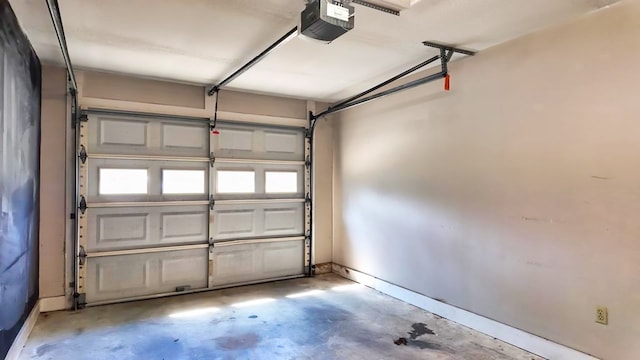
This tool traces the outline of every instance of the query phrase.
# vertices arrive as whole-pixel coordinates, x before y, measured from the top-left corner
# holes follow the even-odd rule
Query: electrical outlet
[[[607,325],[608,323],[608,312],[607,307],[602,306],[598,306],[596,309],[596,322],[602,324]]]

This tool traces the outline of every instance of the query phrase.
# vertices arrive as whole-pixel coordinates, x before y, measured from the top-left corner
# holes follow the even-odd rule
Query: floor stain
[[[39,356],[45,355],[47,353],[51,351],[56,350],[59,346],[59,344],[52,344],[46,343],[42,345],[41,345],[36,348],[36,354]]]
[[[247,318],[254,319],[259,317],[256,315],[252,315]]]
[[[140,358],[151,359],[175,359],[180,357],[183,352],[183,348],[181,344],[175,341],[175,338],[165,335],[149,334],[149,338],[140,345],[135,347],[135,352]]]
[[[220,348],[224,350],[242,350],[255,347],[260,341],[260,339],[258,335],[254,333],[247,333],[234,336],[226,336],[215,338],[216,345]]]
[[[435,335],[435,332],[427,327],[427,325],[423,323],[415,323],[413,324],[412,325],[412,331],[408,332],[409,335],[411,340],[415,340],[419,337],[426,334],[433,335]]]
[[[436,343],[420,340],[411,340],[408,345],[411,346],[415,346],[423,350],[427,350],[425,349],[432,350],[441,351],[453,354],[457,353],[452,349],[446,346]]]
[[[114,352],[121,350],[122,350],[126,347],[122,345],[118,345],[116,346],[110,347],[110,350]]]

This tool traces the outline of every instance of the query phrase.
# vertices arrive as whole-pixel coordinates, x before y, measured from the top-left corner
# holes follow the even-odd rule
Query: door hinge
[[[79,248],[78,257],[79,261],[79,265],[81,265],[81,266],[85,265],[87,256],[84,246],[80,245]]]
[[[78,208],[80,210],[82,214],[84,214],[87,208],[87,203],[85,197],[81,195],[80,198],[80,200]]]
[[[214,209],[215,204],[215,200],[213,196],[214,195],[210,195],[209,200],[209,207],[211,211]]]
[[[212,167],[213,169],[215,162],[215,156],[213,152],[210,152],[210,167]]]
[[[307,155],[306,159],[305,160],[305,166],[308,170],[311,165],[312,161],[311,160],[311,155]]]
[[[312,198],[311,200],[311,196],[309,192],[307,192],[305,196],[305,203],[307,204],[311,204]]]
[[[80,145],[80,151],[78,156],[82,163],[82,164],[86,164],[85,163],[88,157],[86,149],[84,146],[85,145]]]

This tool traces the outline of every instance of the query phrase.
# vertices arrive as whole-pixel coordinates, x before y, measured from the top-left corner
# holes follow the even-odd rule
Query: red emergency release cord
[[[449,91],[450,89],[450,76],[448,73],[446,76],[445,74],[444,90]]]

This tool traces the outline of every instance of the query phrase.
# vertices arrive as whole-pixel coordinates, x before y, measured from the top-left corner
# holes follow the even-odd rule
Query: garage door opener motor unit
[[[354,28],[354,7],[348,5],[350,1],[312,0],[307,3],[305,10],[301,14],[301,33],[314,39],[325,41],[332,41],[350,30]]]

